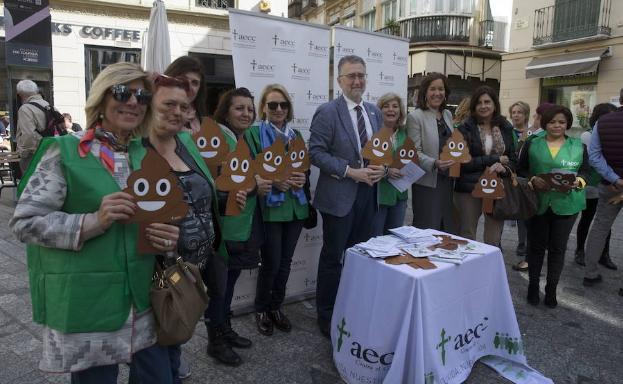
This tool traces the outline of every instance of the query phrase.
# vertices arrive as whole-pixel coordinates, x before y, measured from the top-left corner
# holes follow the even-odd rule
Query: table
[[[11,164],[13,163],[17,166],[19,166],[20,157],[18,153],[12,152],[0,151],[0,195],[3,188],[13,188],[17,187],[18,183],[12,168]]]
[[[352,249],[347,250],[332,320],[331,332],[334,362],[342,378],[349,383],[461,383],[468,377],[474,363],[483,356],[493,355],[481,360],[508,379],[515,382],[553,383],[526,365],[521,336],[510,295],[502,254],[498,248],[487,246],[485,255],[469,255],[462,265],[434,262],[439,268],[431,270],[414,269],[407,265],[390,265]]]

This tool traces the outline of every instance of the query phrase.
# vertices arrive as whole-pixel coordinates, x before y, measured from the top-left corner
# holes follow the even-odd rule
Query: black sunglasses
[[[266,103],[268,107],[271,111],[273,111],[277,110],[278,105],[283,110],[285,110],[290,108],[290,102],[286,101],[282,102],[268,102]]]
[[[124,103],[130,99],[132,94],[134,94],[138,103],[144,105],[146,105],[150,103],[152,99],[152,94],[148,90],[140,88],[133,90],[126,85],[122,84],[118,84],[111,87],[110,90],[112,95],[115,100]]]

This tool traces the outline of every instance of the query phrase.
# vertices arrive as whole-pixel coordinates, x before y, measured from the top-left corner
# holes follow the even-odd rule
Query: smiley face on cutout
[[[287,168],[285,145],[281,139],[276,139],[271,146],[268,147],[262,152],[256,156],[256,172],[261,178],[269,180],[280,180],[285,179]]]
[[[480,177],[472,192],[472,196],[476,198],[491,199],[502,199],[505,195],[504,186],[500,177],[495,173],[489,173],[489,168],[488,166]]]
[[[217,177],[215,181],[217,189],[223,191],[234,191],[252,189],[255,185],[255,165],[252,159],[248,146],[244,140],[239,140],[235,150],[227,155],[226,159],[221,168],[221,174]]]
[[[519,139],[520,141],[524,141],[528,139],[534,132],[532,130],[528,129],[525,129],[521,134]]]
[[[362,157],[367,160],[368,160],[370,165],[390,165],[393,160],[393,148],[391,139],[393,132],[391,129],[384,127],[375,133],[372,137],[365,145],[361,153]]]
[[[229,151],[229,148],[226,142],[223,134],[220,128],[216,122],[209,118],[203,118],[202,120],[201,129],[192,136],[202,157],[206,163],[212,175],[216,176],[218,167],[225,159]]]
[[[177,183],[176,179],[171,173],[169,163],[152,149],[148,149],[146,154],[141,163],[141,169],[134,171],[129,175],[127,186],[123,191],[133,196],[138,209],[128,222],[136,222],[144,224],[153,223],[167,223],[176,221],[186,216],[189,207],[184,200],[183,192]]]
[[[413,140],[407,137],[404,142],[402,146],[398,148],[394,154],[394,159],[390,167],[394,168],[401,169],[406,165],[411,162],[419,165],[419,159],[417,153],[417,149]]]
[[[296,136],[298,137],[289,143],[289,150],[286,156],[287,168],[287,172],[299,172],[303,173],[309,170],[310,166],[310,162],[306,146],[304,140],[300,137]]]
[[[440,160],[453,160],[457,163],[466,163],[471,161],[471,157],[468,145],[464,137],[461,132],[456,128],[452,133],[451,137],[447,140],[444,146],[440,155]]]
[[[567,192],[572,189],[576,178],[575,174],[569,173],[546,173],[546,174],[538,175],[546,182],[550,189],[561,192]]]

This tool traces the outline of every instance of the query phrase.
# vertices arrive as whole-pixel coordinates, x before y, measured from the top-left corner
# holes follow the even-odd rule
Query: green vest
[[[264,221],[269,222],[287,222],[297,220],[302,220],[307,218],[309,214],[309,203],[302,205],[292,196],[291,191],[288,190],[285,194],[286,197],[284,202],[279,207],[270,207],[266,206],[265,199],[259,196],[260,205]],[[246,130],[244,135],[249,145],[254,156],[263,151],[262,150],[260,139],[260,132],[259,125],[254,125]],[[300,132],[295,131],[298,136],[301,137]]]
[[[552,158],[545,136],[533,138],[529,151],[530,174],[536,175],[547,173],[554,169],[559,169],[577,172],[583,161],[583,147],[582,142],[578,139],[568,137],[555,158]],[[567,193],[552,191],[538,193],[539,202],[537,214],[544,214],[549,206],[556,215],[573,215],[583,210],[586,206],[584,190],[572,190]]]
[[[49,248],[32,244],[27,245],[27,255],[34,321],[65,333],[88,332],[108,332],[120,329],[127,319],[132,305],[140,312],[150,308],[149,294],[154,265],[154,255],[136,253],[136,239],[138,235],[138,225],[114,223],[103,234],[85,242],[81,250],[77,251]],[[60,145],[62,169],[67,185],[67,192],[62,211],[71,214],[91,213],[98,210],[103,196],[121,190],[110,174],[91,153],[81,159],[78,152],[78,139],[70,135],[43,140],[33,160],[38,162],[53,141]],[[139,139],[129,145],[131,169],[139,168],[145,151]],[[30,176],[36,165],[31,163]],[[22,180],[21,191],[28,180]]]
[[[253,217],[257,203],[257,199],[256,194],[247,198],[245,207],[239,215],[233,216],[223,216],[223,227],[222,231],[224,240],[231,241],[243,242],[248,240],[251,233]],[[233,152],[237,144],[237,141],[222,129],[223,134],[231,152]]]
[[[397,201],[407,200],[408,196],[408,191],[400,192],[384,177],[379,183],[379,204],[388,206],[392,206],[396,205]],[[396,133],[394,147],[393,152],[395,155],[397,148],[403,145],[406,138],[406,129],[399,129]]]

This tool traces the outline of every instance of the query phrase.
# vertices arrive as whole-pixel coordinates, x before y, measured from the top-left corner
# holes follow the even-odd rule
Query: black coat
[[[461,174],[455,183],[455,192],[471,193],[479,178],[487,167],[499,161],[499,155],[487,155],[485,154],[476,120],[473,118],[467,118],[458,128],[463,135],[469,147],[472,160],[468,163],[461,165]],[[505,146],[505,150],[504,155],[509,158],[509,167],[514,170],[516,166],[516,156],[512,126],[508,121],[504,119],[500,129]],[[504,174],[501,176],[510,176]]]

